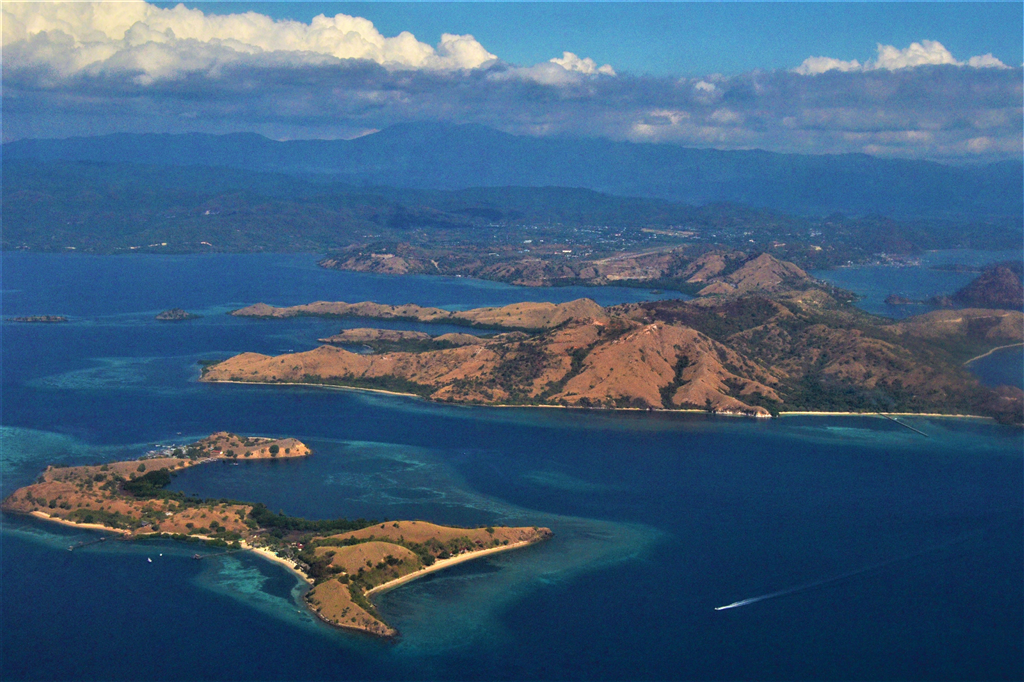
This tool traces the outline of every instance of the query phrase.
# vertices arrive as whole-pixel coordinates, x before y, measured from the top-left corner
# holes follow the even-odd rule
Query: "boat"
[[[150,563],[152,563],[152,559],[151,558],[147,558],[147,562]]]

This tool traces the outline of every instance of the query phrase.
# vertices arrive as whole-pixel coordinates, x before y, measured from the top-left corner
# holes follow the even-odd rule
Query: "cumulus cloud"
[[[215,16],[184,8],[162,9],[140,2],[131,3],[3,5],[3,107],[5,140],[125,132],[258,132],[277,139],[352,137],[406,121],[477,123],[522,135],[569,135],[735,149],[759,148],[782,152],[823,153],[857,152],[940,160],[1021,159],[1024,72],[985,55],[958,62],[940,44],[926,41],[905,50],[882,50],[868,63],[814,57],[796,70],[680,78],[616,74],[614,69],[570,52],[535,66],[503,63],[470,36],[447,34],[433,47],[406,33],[386,38],[367,20],[349,16],[318,17],[310,22],[277,21],[255,13]]]
[[[812,75],[834,70],[845,72],[862,70],[862,66],[857,60],[845,61],[833,58],[825,57],[809,57],[798,67],[794,69],[794,72],[804,75]]]
[[[600,74],[612,76],[616,75],[612,66],[608,64],[598,67],[595,61],[590,58],[581,58],[571,52],[565,51],[562,58],[553,58],[549,61],[560,66],[567,71],[572,71],[582,73],[588,75]]]
[[[386,38],[366,19],[340,14],[333,17],[317,16],[309,23],[275,19],[253,12],[213,16],[181,5],[166,10],[139,0],[126,2],[66,3],[5,3],[2,8],[4,61],[5,66],[49,68],[58,77],[109,72],[138,74],[140,83],[181,77],[194,73],[218,74],[224,65],[234,63],[283,64],[317,64],[341,60],[368,60],[391,69],[457,70],[478,68],[497,59],[470,35],[444,35],[436,48],[421,42],[408,32]]]
[[[958,61],[939,41],[923,40],[919,43],[914,41],[908,48],[901,49],[888,45],[877,44],[877,57],[861,65],[857,60],[845,61],[828,57],[810,57],[792,71],[804,75],[812,75],[834,70],[846,72],[851,71],[894,70],[933,65],[949,65],[976,68],[1009,68],[991,54],[972,57],[965,61]]]
[[[562,58],[552,58],[548,62],[526,67],[511,66],[503,65],[491,71],[490,78],[497,81],[513,79],[528,81],[547,86],[580,86],[596,78],[617,75],[612,66],[607,64],[599,67],[592,58],[581,58],[571,52],[564,52]]]

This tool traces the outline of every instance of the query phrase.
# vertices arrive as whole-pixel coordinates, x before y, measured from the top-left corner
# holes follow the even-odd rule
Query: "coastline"
[[[569,405],[551,405],[543,404],[531,405],[471,403],[448,403],[435,401],[418,394],[361,387],[352,387],[308,382],[268,382],[219,380],[205,381],[200,378],[201,383],[214,384],[255,385],[274,386],[299,386],[354,391],[362,391],[396,396],[417,398],[439,405],[493,408],[512,408],[529,409],[533,408],[617,412],[649,412],[669,414],[698,414],[707,413],[705,409],[683,408],[678,409],[592,406],[588,407]],[[873,417],[878,416],[879,412],[821,411],[780,411],[776,417],[763,416],[724,411],[712,413],[714,416],[759,419],[770,419],[788,416],[860,416]],[[991,417],[982,415],[904,412],[886,412],[891,416],[946,418],[982,420],[995,420]],[[1024,345],[1023,343],[991,349],[989,353],[1006,348]],[[971,362],[987,355],[987,353],[967,361]]]
[[[81,523],[67,520],[38,511],[31,511],[28,515],[44,521],[55,523],[67,527],[71,527],[80,529],[110,533],[137,538],[143,538],[154,535],[161,535],[157,533],[148,533],[137,535],[128,530],[109,527],[93,523]],[[243,551],[250,552],[263,558],[268,561],[285,567],[308,584],[313,585],[312,580],[291,561],[278,556],[268,549],[260,547],[255,547],[242,540],[240,544]],[[213,540],[209,536],[195,535],[194,537],[199,540]]]
[[[213,380],[205,380],[200,376],[199,382],[209,384],[263,385],[274,386],[289,386],[312,387],[331,389],[354,391],[363,391],[398,396],[421,398],[425,398],[419,394],[393,391],[372,388],[313,383],[309,382],[283,382],[249,381]]]
[[[438,559],[431,565],[375,587],[363,593],[367,597],[374,594],[386,592],[431,573],[446,569],[452,566],[470,561],[486,556],[535,544],[535,541],[523,541],[515,543],[469,552],[445,559]]]
[[[268,561],[285,567],[309,585],[313,585],[313,582],[306,573],[302,571],[298,568],[296,563],[281,557],[266,548],[260,547],[255,547],[243,540],[240,544],[244,550],[252,553],[263,558]]]
[[[128,536],[132,535],[131,531],[104,526],[100,524],[90,523],[80,523],[53,516],[40,511],[30,511],[28,515],[64,526],[119,534],[124,536]]]
[[[992,417],[981,415],[959,414],[925,413],[901,412],[835,412],[813,411],[794,411],[790,412],[780,412],[779,417],[792,416],[849,416],[872,417],[886,416],[897,417],[917,417],[963,419],[995,421]]]
[[[985,353],[969,359],[963,363],[964,366],[986,357],[998,351],[1018,347],[1024,347],[1024,342],[1018,343],[1001,346],[991,349]]]

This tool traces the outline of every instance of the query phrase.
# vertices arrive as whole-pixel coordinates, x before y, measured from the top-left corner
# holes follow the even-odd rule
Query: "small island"
[[[211,462],[285,459],[309,456],[312,451],[298,439],[251,438],[221,431],[189,445],[163,448],[138,459],[85,466],[48,466],[34,484],[15,490],[0,506],[4,512],[21,513],[61,524],[116,533],[123,539],[164,538],[200,542],[229,551],[253,551],[294,571],[311,586],[304,599],[311,611],[328,624],[390,638],[398,633],[379,617],[368,597],[454,564],[536,543],[553,536],[548,528],[519,527],[454,528],[421,521],[374,522],[363,519],[309,520],[272,512],[263,504],[224,500],[203,500],[166,489],[175,474],[185,468]]]
[[[8,318],[9,322],[22,323],[65,323],[69,321],[65,316],[53,315],[35,315],[33,316],[25,316]]]
[[[173,309],[166,310],[156,315],[154,319],[161,321],[183,321],[201,318],[200,315],[189,312],[179,308],[171,308]]]

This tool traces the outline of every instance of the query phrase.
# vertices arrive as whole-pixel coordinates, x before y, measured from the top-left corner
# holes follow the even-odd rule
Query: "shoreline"
[[[154,533],[136,534],[128,530],[109,527],[93,523],[81,523],[67,520],[38,511],[31,511],[26,515],[45,521],[54,523],[62,526],[93,531],[118,534],[124,537],[135,539],[144,539],[162,534]],[[267,548],[253,546],[243,540],[240,543],[242,551],[250,552],[261,557],[270,562],[283,566],[300,578],[307,584],[312,585],[312,580],[291,561],[277,555]],[[202,535],[193,535],[198,540],[213,540],[214,538]]]
[[[531,409],[535,408],[589,411],[624,412],[649,412],[663,414],[696,414],[707,413],[705,409],[685,408],[676,409],[654,408],[620,407],[557,405],[540,404],[534,405],[467,403],[449,403],[431,400],[427,397],[417,394],[362,387],[353,387],[314,383],[298,382],[270,382],[217,380],[205,381],[200,378],[200,383],[217,384],[279,386],[298,386],[353,391],[362,391],[396,396],[417,398],[438,405],[508,409],[512,408]],[[879,416],[878,412],[823,411],[806,410],[802,411],[782,411],[776,416],[762,416],[731,412],[714,412],[712,416],[748,418],[757,420],[778,418],[788,416]],[[890,416],[947,418],[981,420],[995,420],[991,417],[982,415],[903,412],[885,412]],[[1024,345],[1024,343],[995,348],[983,355],[968,361],[973,361],[998,350]]]
[[[985,353],[969,359],[963,363],[964,366],[986,357],[998,351],[1018,347],[1024,347],[1024,342],[1020,343],[1016,343],[998,347],[991,349]]]
[[[53,516],[40,511],[30,511],[27,515],[43,520],[59,524],[64,526],[119,534],[123,536],[132,536],[133,532],[123,529],[119,529],[92,523],[80,523]]]
[[[427,398],[418,394],[371,388],[302,382],[237,381],[225,380],[204,380],[201,376],[198,382],[209,384],[261,385],[276,386],[295,386],[310,387],[354,391],[363,391],[398,396],[421,398],[426,400]]]
[[[536,544],[536,541],[523,541],[515,543],[483,549],[465,553],[445,559],[436,560],[432,565],[424,567],[416,571],[377,586],[365,592],[364,596],[369,597],[374,594],[385,592],[429,574],[435,572],[489,555],[495,554]]]
[[[307,585],[313,585],[313,582],[306,573],[300,570],[295,562],[289,560],[281,557],[264,547],[255,547],[243,540],[240,544],[243,550],[250,552],[263,558],[268,561],[285,567],[291,572],[302,579]]]
[[[962,419],[979,420],[986,420],[995,421],[992,417],[981,415],[959,414],[927,413],[899,412],[834,412],[812,411],[794,411],[790,412],[781,412],[778,417],[793,416],[848,416],[871,417],[887,416],[896,417],[916,417]]]

